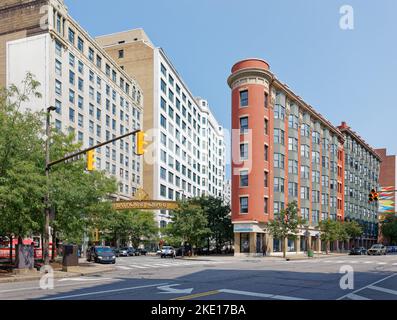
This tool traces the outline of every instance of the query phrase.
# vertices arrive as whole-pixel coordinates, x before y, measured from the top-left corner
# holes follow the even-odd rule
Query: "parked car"
[[[162,250],[161,251],[161,258],[163,258],[170,257],[175,258],[176,254],[175,249],[171,246],[163,246]]]
[[[116,251],[116,256],[118,257],[122,256],[123,257],[127,257],[129,255],[128,252],[128,248],[117,248]]]
[[[135,248],[131,247],[129,247],[127,248],[128,256],[134,256],[136,255],[136,251]]]
[[[147,251],[147,250],[140,248],[138,248],[137,251],[139,254],[140,255],[145,255],[146,257]]]
[[[363,247],[356,247],[352,249],[351,250],[349,254],[350,255],[366,255],[368,250]]]
[[[374,244],[369,250],[368,248],[367,254],[370,255],[385,255],[387,254],[387,250],[385,246],[381,244]]]
[[[87,261],[91,262],[92,260],[96,263],[110,263],[115,264],[116,262],[116,256],[112,248],[104,246],[93,246],[88,249],[87,254]]]

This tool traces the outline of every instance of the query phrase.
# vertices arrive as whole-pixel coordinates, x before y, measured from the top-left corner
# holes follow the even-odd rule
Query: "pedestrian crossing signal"
[[[87,152],[87,171],[91,171],[90,172],[95,170],[95,151],[93,150],[91,150]]]

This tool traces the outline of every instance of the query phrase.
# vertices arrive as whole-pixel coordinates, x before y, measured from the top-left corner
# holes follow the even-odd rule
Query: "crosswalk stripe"
[[[121,266],[117,266],[117,268],[124,270],[131,270],[131,268],[129,267]]]
[[[371,264],[375,262],[372,261],[365,261],[364,264]]]
[[[383,292],[394,295],[397,295],[397,291],[395,290],[384,288],[376,286],[369,286],[368,289],[370,289]]]
[[[397,266],[397,263],[394,263],[391,265],[396,266]]]
[[[146,267],[139,265],[129,265],[130,267],[135,268],[146,268]]]
[[[350,294],[346,297],[349,298],[351,300],[371,300],[367,298],[353,293]]]

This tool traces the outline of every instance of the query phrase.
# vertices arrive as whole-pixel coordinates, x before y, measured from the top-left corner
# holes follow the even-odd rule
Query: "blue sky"
[[[93,36],[142,27],[155,45],[163,48],[194,95],[206,98],[220,123],[230,129],[230,90],[226,83],[232,65],[239,60],[249,57],[257,57],[267,60],[276,76],[335,125],[344,120],[370,144],[375,147],[387,147],[390,153],[397,153],[396,133],[397,109],[395,95],[397,87],[396,79],[397,71],[397,21],[394,16],[397,11],[397,0],[329,0],[325,1],[311,0],[162,0],[65,0],[73,17]],[[340,7],[347,4],[354,8],[354,30],[343,30],[339,28]]]

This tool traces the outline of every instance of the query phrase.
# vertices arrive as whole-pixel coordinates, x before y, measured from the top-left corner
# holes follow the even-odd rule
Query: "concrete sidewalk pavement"
[[[66,278],[80,276],[84,276],[109,272],[115,271],[117,269],[112,265],[101,265],[92,263],[84,262],[79,263],[79,265],[75,267],[68,267],[66,272],[62,271],[62,267],[58,267],[54,268],[53,276],[57,279],[62,278]],[[29,281],[40,280],[44,273],[39,272],[35,269],[31,270],[28,270],[17,273],[13,273],[9,272],[5,273],[0,273],[0,283],[17,282]]]

